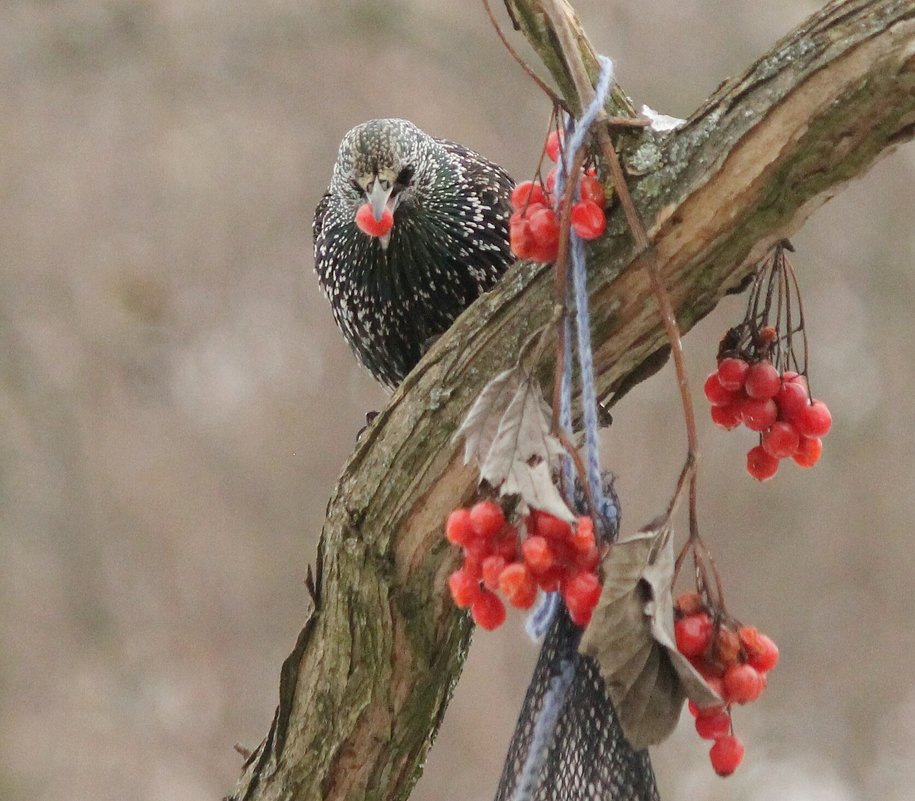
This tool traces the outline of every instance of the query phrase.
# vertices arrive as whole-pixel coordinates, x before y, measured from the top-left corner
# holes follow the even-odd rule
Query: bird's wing
[[[329,188],[324,194],[316,207],[312,227],[313,238],[316,242],[319,235],[323,228],[324,222],[324,218],[330,202],[331,196]]]

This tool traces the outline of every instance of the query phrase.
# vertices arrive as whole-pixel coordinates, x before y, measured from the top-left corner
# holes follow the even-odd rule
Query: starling
[[[444,332],[467,306],[496,283],[512,261],[508,230],[512,181],[503,169],[473,151],[458,144],[430,136],[405,119],[377,119],[355,126],[342,139],[329,187],[317,207],[314,220],[315,267],[321,288],[330,303],[337,324],[361,363],[384,385],[394,388],[418,362],[428,344]],[[382,235],[365,234],[355,222],[357,211],[366,203],[375,221],[381,221],[387,209],[393,213],[393,227]]]

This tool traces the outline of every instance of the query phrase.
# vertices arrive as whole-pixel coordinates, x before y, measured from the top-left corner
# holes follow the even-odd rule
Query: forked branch
[[[282,668],[279,709],[266,739],[252,755],[232,796],[236,799],[404,799],[409,794],[459,673],[470,632],[465,618],[448,603],[444,577],[454,564],[440,532],[447,511],[470,499],[477,476],[463,465],[450,436],[487,380],[513,363],[522,343],[551,322],[553,281],[549,269],[520,263],[493,292],[469,309],[410,375],[356,447],[330,502],[319,548],[314,603],[295,648]],[[915,7],[910,0],[851,0],[826,6],[708,100],[683,127],[662,141],[646,131],[621,148],[624,158],[653,168],[630,182],[631,194],[643,220],[682,330],[686,331],[742,281],[774,243],[792,234],[817,207],[881,157],[915,134]],[[664,351],[665,331],[644,270],[633,260],[634,246],[619,208],[611,217],[608,233],[589,253],[595,365],[602,395],[617,395],[652,372]],[[536,0],[512,0],[515,18],[549,69],[563,72],[546,17]],[[567,72],[556,84],[573,109],[572,86]],[[617,92],[611,114],[629,103]],[[548,380],[553,366],[545,356],[541,376]],[[591,50],[582,32],[579,46]]]

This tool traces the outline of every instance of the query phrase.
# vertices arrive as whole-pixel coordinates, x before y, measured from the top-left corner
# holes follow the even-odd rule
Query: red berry
[[[723,681],[720,676],[712,675],[708,676],[702,675],[710,689],[723,699],[724,693]],[[706,712],[710,710],[714,710],[717,707],[714,705],[701,710],[701,712]]]
[[[529,257],[534,261],[542,263],[550,263],[555,261],[558,256],[558,240],[551,244],[543,244],[535,242]]]
[[[596,238],[606,229],[606,219],[603,209],[591,200],[580,200],[573,205],[571,213],[571,226],[581,239],[590,240]]]
[[[551,131],[546,140],[545,150],[548,157],[552,161],[557,162],[561,154],[562,142],[562,134],[558,131]]]
[[[712,633],[712,623],[709,616],[704,611],[678,619],[675,623],[675,637],[678,650],[686,656],[691,657],[699,656],[707,649]]]
[[[707,660],[707,654],[704,652],[696,656],[688,658],[692,665],[709,684],[712,679],[720,679],[724,672],[724,668],[720,663],[715,660]]]
[[[447,538],[451,543],[459,545],[464,545],[470,540],[473,535],[470,519],[470,510],[462,507],[451,512],[447,520],[445,529]]]
[[[586,552],[577,552],[575,558],[575,566],[581,571],[594,572],[601,561],[601,554],[600,550],[596,545],[592,545]]]
[[[477,599],[481,592],[478,580],[462,568],[454,572],[449,576],[448,583],[450,592],[455,605],[461,608],[466,608],[472,605]]]
[[[463,549],[465,554],[465,558],[473,560],[481,565],[483,560],[488,556],[492,554],[492,542],[484,539],[472,528],[472,534],[469,540],[464,544]]]
[[[760,695],[765,687],[765,683],[760,673],[755,668],[748,664],[734,664],[728,668],[723,677],[725,701],[732,703],[745,704],[756,700]]]
[[[720,406],[712,405],[710,408],[711,418],[716,425],[726,430],[731,430],[739,426],[741,422],[740,410],[737,404],[732,403]]]
[[[529,569],[522,563],[513,563],[505,567],[499,577],[499,588],[509,602],[516,608],[526,609],[533,605],[537,592],[537,585]]]
[[[731,727],[731,718],[727,711],[720,709],[716,713],[705,715],[701,714],[696,717],[695,726],[697,732],[701,738],[714,740],[729,734]]]
[[[603,186],[595,176],[585,174],[581,177],[579,186],[581,199],[591,201],[603,209],[606,202],[605,192]]]
[[[529,225],[531,234],[537,244],[544,246],[548,245],[553,246],[558,245],[559,229],[559,225],[556,214],[552,209],[544,207],[529,216]]]
[[[754,651],[758,646],[759,631],[756,627],[743,625],[738,628],[738,636],[741,645],[747,653]]]
[[[761,673],[765,673],[774,668],[778,661],[779,655],[779,650],[776,644],[767,635],[759,633],[754,627],[742,627],[738,632],[743,647],[747,654],[747,663]]]
[[[720,384],[726,389],[733,391],[738,391],[743,388],[745,378],[749,369],[749,365],[744,359],[735,357],[729,357],[719,361],[717,373]]]
[[[469,576],[473,576],[478,581],[482,581],[483,577],[483,559],[486,557],[480,557],[468,553],[466,544],[464,547],[464,564],[461,569]]]
[[[518,530],[514,526],[509,525],[506,530],[505,534],[493,543],[495,554],[502,557],[508,565],[517,559],[518,539]]]
[[[545,202],[539,201],[533,201],[524,208],[512,213],[519,215],[530,222],[531,218],[539,211],[550,208]]]
[[[779,649],[773,640],[764,634],[760,634],[758,649],[753,653],[749,655],[748,662],[751,665],[761,673],[765,674],[777,665],[779,657]]]
[[[708,717],[716,715],[721,712],[725,711],[725,707],[720,703],[705,707],[699,708],[691,699],[688,703],[688,710],[693,717]]]
[[[676,611],[682,615],[686,616],[695,614],[704,611],[704,604],[701,596],[698,592],[692,591],[681,593],[676,599],[675,604]]]
[[[761,482],[770,479],[776,474],[779,464],[779,459],[766,452],[762,446],[756,446],[747,451],[747,471],[752,477]]]
[[[481,590],[480,596],[474,601],[471,607],[471,614],[476,623],[489,631],[499,627],[504,621],[506,617],[506,611],[503,603],[495,594],[487,590]]]
[[[737,633],[723,626],[719,628],[716,636],[716,641],[715,652],[719,661],[725,665],[731,665],[737,663],[740,650],[741,644]]]
[[[721,776],[729,776],[735,771],[742,761],[745,752],[745,748],[740,739],[732,735],[726,735],[715,740],[709,752],[711,764],[716,773]]]
[[[500,505],[492,501],[480,501],[473,506],[470,511],[470,520],[474,533],[481,538],[488,539],[501,532],[506,523],[503,511]]]
[[[775,398],[781,386],[781,380],[777,368],[769,361],[760,361],[750,366],[745,377],[744,386],[747,395],[753,398],[762,399]]]
[[[820,438],[826,435],[830,430],[832,421],[831,415],[825,403],[817,399],[797,412],[794,422],[799,433],[806,437],[815,437]]]
[[[582,572],[574,576],[565,587],[563,594],[572,621],[581,626],[585,626],[590,620],[594,608],[600,598],[601,586],[595,574],[586,572]]]
[[[801,467],[811,467],[815,465],[821,456],[822,450],[822,441],[818,438],[801,437],[798,447],[792,456],[793,460]]]
[[[579,572],[573,576],[565,586],[564,594],[565,600],[593,607],[600,598],[601,590],[600,582],[595,574],[590,572]]]
[[[385,207],[380,220],[375,219],[371,205],[366,202],[360,206],[356,213],[355,220],[356,224],[362,232],[372,237],[381,237],[387,234],[393,226],[394,221],[393,214],[390,208]]]
[[[709,375],[706,380],[704,386],[704,393],[708,401],[714,406],[727,406],[733,404],[738,397],[738,393],[724,388],[720,382],[717,371]]]
[[[531,233],[528,220],[520,218],[516,221],[513,221],[510,225],[510,247],[513,254],[520,259],[531,258],[535,245],[535,241]]]
[[[552,195],[555,189],[555,184],[557,177],[557,172],[558,168],[553,168],[555,169],[550,170],[546,178],[545,185],[545,189],[548,195]]]
[[[566,578],[566,570],[560,565],[555,565],[540,574],[534,576],[540,588],[547,592],[555,592],[560,590],[563,582]],[[532,568],[532,573],[537,573]]]
[[[501,574],[507,563],[505,559],[498,555],[492,555],[483,560],[482,567],[482,576],[484,585],[488,590],[495,591],[499,588],[499,579]]]
[[[538,574],[543,574],[555,565],[555,556],[549,543],[543,536],[530,536],[522,544],[522,552],[526,563],[533,573]]]
[[[715,704],[711,706],[699,708],[697,704],[690,699],[688,702],[688,711],[694,718],[699,717],[711,717],[725,711],[725,707],[720,704]]]
[[[777,458],[784,458],[792,456],[796,451],[800,441],[800,437],[792,424],[788,422],[775,422],[770,429],[762,435],[762,448],[770,455]]]
[[[589,517],[582,516],[578,518],[578,522],[574,533],[570,532],[569,539],[571,546],[577,553],[584,554],[589,552],[595,545],[595,538],[593,520]]]
[[[546,198],[543,188],[538,183],[528,180],[517,184],[513,190],[510,197],[510,201],[514,209],[521,209],[533,203],[546,203]]]
[[[751,430],[761,432],[770,428],[777,418],[777,407],[773,399],[757,399],[746,397],[736,403],[743,423]]]
[[[778,406],[780,419],[786,420],[790,420],[802,409],[808,404],[808,398],[806,389],[800,382],[791,380],[783,380],[781,387],[775,399]]]

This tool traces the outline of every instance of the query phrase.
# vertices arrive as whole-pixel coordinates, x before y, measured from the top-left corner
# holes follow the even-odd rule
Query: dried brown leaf
[[[550,468],[545,462],[539,462],[533,466],[519,462],[513,462],[509,474],[499,489],[502,495],[518,495],[527,507],[543,511],[573,523],[576,518],[571,512],[555,485]],[[528,509],[520,509],[523,514]]]
[[[465,465],[474,459],[483,464],[497,434],[501,419],[515,395],[522,376],[520,368],[514,367],[500,373],[488,382],[468,412],[453,438],[455,442],[461,437],[465,439],[464,456]]]
[[[501,495],[519,495],[523,512],[528,507],[539,509],[571,522],[575,519],[553,482],[552,470],[558,456],[564,453],[561,443],[550,433],[549,408],[544,401],[538,384],[518,366],[498,375],[487,384],[455,435],[465,437],[465,462],[475,459],[481,464],[481,479],[498,488]]]
[[[661,525],[651,527],[613,545],[603,563],[605,578],[601,597],[581,640],[580,651],[596,659],[626,736],[634,747],[641,748],[659,743],[671,733],[678,720],[684,699],[688,697],[702,707],[720,703],[720,699],[676,648],[673,629],[673,604],[671,587],[674,567],[673,538],[669,525],[663,520]]]

